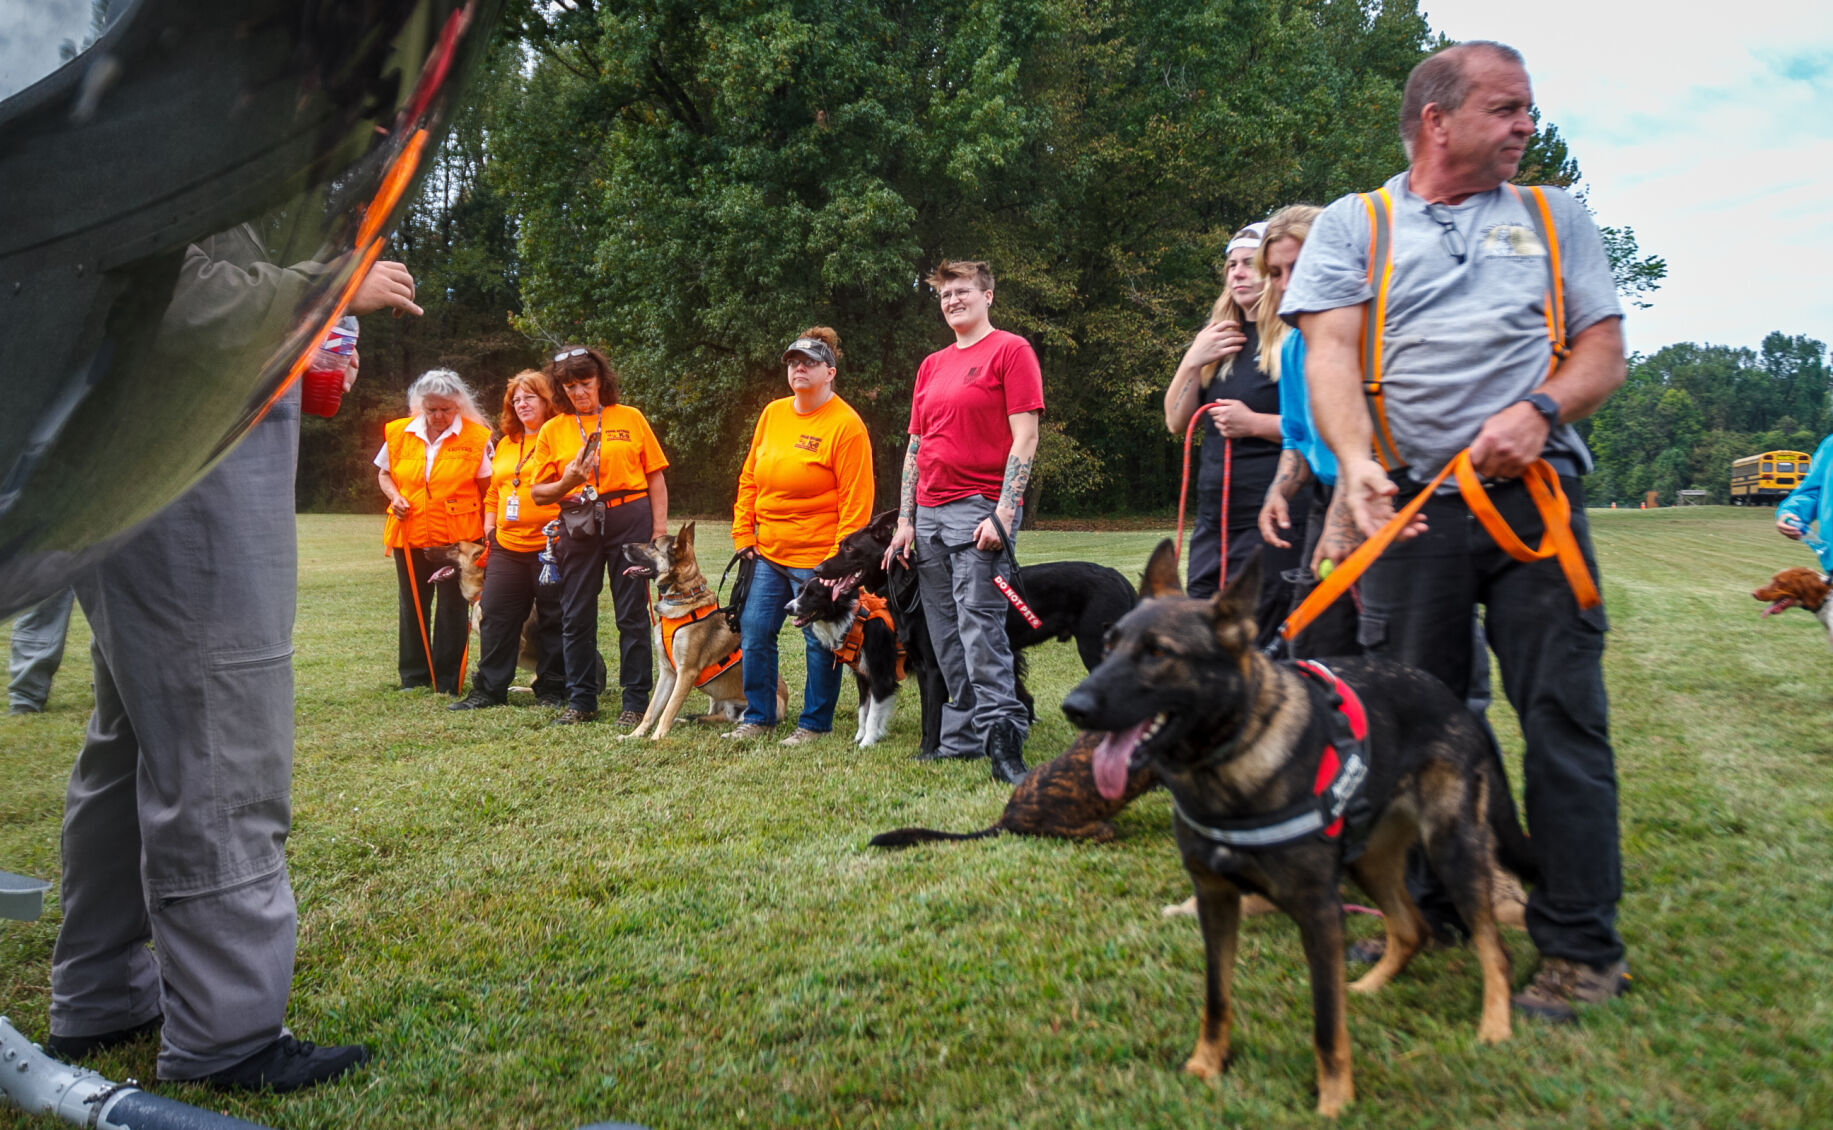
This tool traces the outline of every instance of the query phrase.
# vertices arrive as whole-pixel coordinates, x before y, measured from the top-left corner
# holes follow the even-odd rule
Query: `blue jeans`
[[[774,567],[759,558],[741,618],[744,688],[747,705],[744,722],[769,726],[775,724],[776,689],[778,681],[778,635],[787,616],[787,606],[802,582],[813,574],[812,568]],[[807,673],[803,709],[797,727],[823,733],[831,731],[841,685],[841,669],[832,652],[820,644],[812,631],[804,629]],[[778,569],[795,578],[796,590]]]

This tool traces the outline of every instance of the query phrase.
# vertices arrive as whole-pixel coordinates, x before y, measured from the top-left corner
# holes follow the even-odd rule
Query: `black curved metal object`
[[[0,105],[0,441],[0,617],[57,590],[110,539],[150,516],[209,468],[297,377],[296,363],[332,318],[411,196],[468,75],[483,55],[502,0],[132,0],[91,49]],[[255,242],[271,266],[233,274],[206,253],[213,235]]]

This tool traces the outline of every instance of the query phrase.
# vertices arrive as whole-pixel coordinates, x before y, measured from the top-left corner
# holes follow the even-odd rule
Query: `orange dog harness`
[[[840,646],[834,653],[837,664],[852,666],[857,662],[862,645],[867,621],[878,620],[895,634],[896,627],[887,602],[884,598],[862,591],[859,595],[860,609]],[[900,641],[897,651],[897,678],[901,681],[905,676],[905,650]]]
[[[704,620],[720,612],[719,607],[710,605],[698,609],[687,615],[679,617],[656,616],[661,629],[663,661],[667,663],[670,670],[674,670],[673,643],[676,632],[681,628]],[[742,648],[735,648],[729,655],[703,668],[695,679],[694,687],[701,687],[740,663],[742,659]]]

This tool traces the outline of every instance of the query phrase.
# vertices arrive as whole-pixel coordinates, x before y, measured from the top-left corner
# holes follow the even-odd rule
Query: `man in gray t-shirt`
[[[1392,266],[1383,325],[1382,378],[1387,436],[1404,469],[1385,470],[1373,455],[1374,430],[1363,387],[1362,332],[1371,286],[1371,220],[1364,197],[1347,196],[1322,213],[1301,253],[1280,313],[1305,333],[1308,377],[1318,429],[1339,460],[1338,496],[1322,554],[1337,559],[1393,516],[1397,497],[1415,495],[1455,454],[1468,447],[1491,502],[1528,545],[1539,542],[1543,525],[1520,476],[1537,458],[1549,461],[1574,505],[1573,532],[1596,578],[1578,479],[1591,459],[1570,424],[1592,412],[1624,379],[1621,313],[1602,240],[1581,206],[1556,189],[1545,193],[1557,239],[1569,356],[1553,371],[1549,329],[1549,251],[1529,213],[1533,198],[1508,187],[1533,129],[1531,87],[1519,54],[1498,44],[1470,43],[1442,50],[1416,67],[1403,97],[1402,132],[1412,165],[1384,186],[1392,199]],[[1605,622],[1601,608],[1581,609],[1556,561],[1516,562],[1476,523],[1454,488],[1437,494],[1362,580],[1361,642],[1368,650],[1425,668],[1467,696],[1474,662],[1469,618],[1480,603],[1510,702],[1534,704],[1524,715],[1526,812],[1541,874],[1531,894],[1526,918],[1543,963],[1533,983],[1514,999],[1518,1010],[1548,1019],[1574,1020],[1574,1004],[1606,1001],[1628,982],[1615,920],[1621,890],[1615,779],[1601,666]],[[1416,866],[1408,881],[1428,917],[1447,932],[1461,925],[1434,878]]]

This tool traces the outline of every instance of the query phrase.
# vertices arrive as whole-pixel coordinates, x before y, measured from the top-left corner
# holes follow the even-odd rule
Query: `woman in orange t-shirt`
[[[608,572],[620,640],[621,725],[636,725],[647,708],[654,681],[647,580],[626,575],[621,547],[662,536],[667,524],[668,497],[664,473],[668,463],[644,415],[619,401],[618,377],[603,355],[596,350],[574,345],[556,353],[545,371],[560,413],[541,427],[532,464],[537,470],[532,499],[540,505],[560,504],[562,530],[555,542],[560,578],[567,702],[555,724],[587,722],[597,718],[602,666],[597,649],[599,595]]]
[[[485,496],[484,520],[487,563],[480,600],[479,658],[470,693],[447,709],[466,710],[506,704],[531,608],[535,611],[536,668],[533,688],[538,706],[564,706],[565,675],[559,590],[556,585],[539,586],[540,554],[546,543],[543,527],[560,513],[558,504],[542,505],[532,499],[536,470],[533,463],[540,427],[557,414],[544,373],[525,369],[508,381],[499,418],[500,438],[495,446],[492,479]]]
[[[460,591],[456,575],[434,584],[431,577],[449,562],[430,558],[426,550],[483,537],[483,496],[491,478],[490,435],[466,383],[451,370],[430,370],[410,385],[408,400],[412,416],[387,423],[383,445],[374,459],[381,491],[388,500],[384,544],[396,559],[398,588],[398,670],[401,690],[432,685],[440,692],[456,694],[469,627],[469,608]]]
[[[789,601],[816,566],[834,553],[840,540],[869,521],[874,493],[869,437],[860,416],[832,390],[839,356],[839,337],[830,327],[818,326],[803,333],[783,354],[792,396],[773,401],[761,414],[740,476],[733,525],[734,547],[757,562],[741,620],[746,711],[740,725],[725,737],[750,738],[768,735],[776,725],[777,641]],[[842,679],[839,665],[810,629],[804,629],[807,670],[803,710],[796,729],[782,744],[799,744],[829,733]]]

